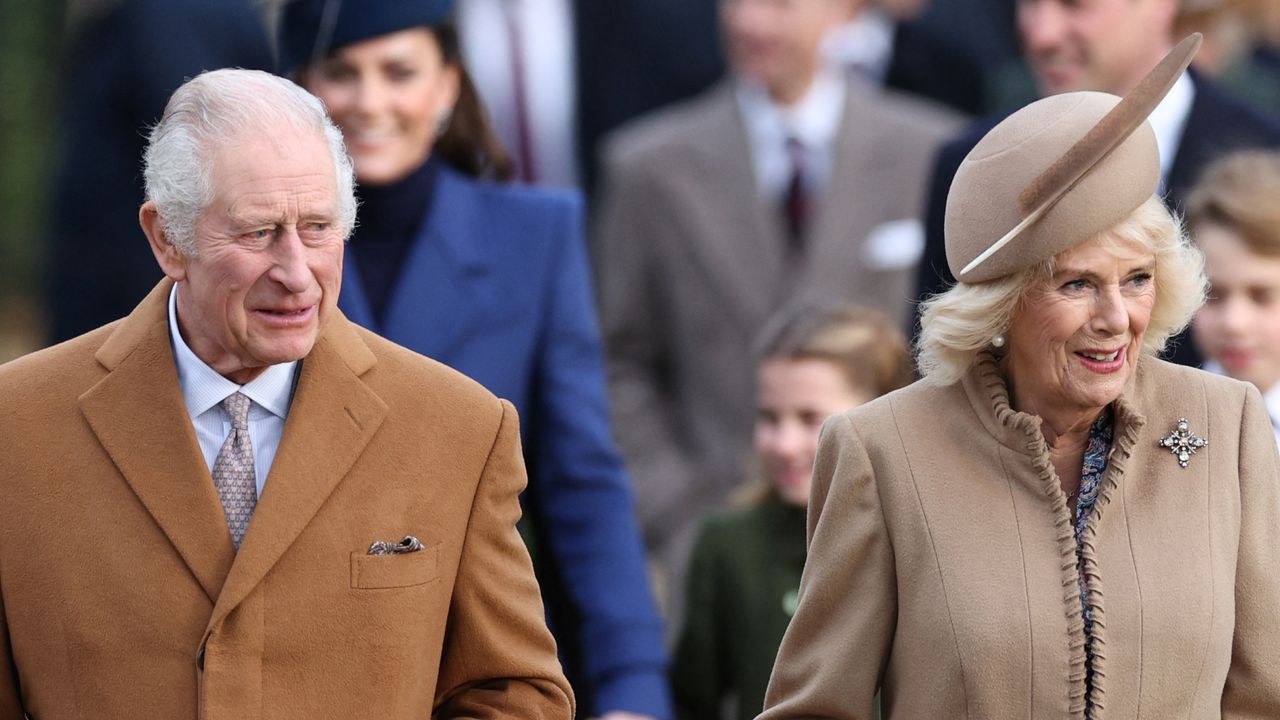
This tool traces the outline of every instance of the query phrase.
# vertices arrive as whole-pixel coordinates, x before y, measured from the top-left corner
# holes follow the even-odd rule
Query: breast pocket
[[[372,555],[362,552],[352,552],[350,556],[350,584],[353,589],[381,589],[404,588],[427,584],[438,578],[438,543],[415,552],[385,555]]]

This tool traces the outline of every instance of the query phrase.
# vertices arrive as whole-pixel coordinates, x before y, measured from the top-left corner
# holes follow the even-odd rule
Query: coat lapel
[[[110,373],[80,398],[81,411],[114,463],[212,601],[216,601],[235,556],[223,512],[201,452],[181,394],[168,331],[167,301],[172,282],[166,280],[156,287],[100,348],[96,358]]]
[[[301,374],[275,460],[244,540],[217,601],[208,627],[212,629],[251,592],[300,534],[358,458],[383,421],[388,406],[358,377],[374,365],[375,358],[349,321],[340,315],[332,318],[310,354],[303,360]]]
[[[860,279],[848,273],[866,270],[866,261],[861,257],[865,240],[874,222],[884,216],[884,208],[897,204],[896,198],[885,196],[886,190],[876,185],[875,178],[884,176],[885,168],[894,166],[893,149],[902,138],[884,133],[883,122],[874,105],[877,99],[857,82],[849,82],[839,129],[834,146],[831,180],[824,192],[809,240],[806,271],[802,278],[834,271],[841,274],[843,283],[856,284]]]
[[[687,174],[688,186],[674,189],[684,198],[691,216],[699,218],[687,240],[702,263],[708,268],[707,277],[719,286],[725,299],[724,310],[737,315],[745,326],[755,333],[761,320],[772,312],[782,285],[784,230],[779,214],[762,201],[757,192],[750,143],[732,87],[726,83],[709,98],[706,112],[689,134],[691,153],[684,161],[693,163],[693,172]]]
[[[383,327],[384,334],[424,355],[438,358],[452,356],[457,343],[467,341],[467,331],[476,327],[473,319],[499,300],[487,282],[492,270],[485,255],[486,239],[477,235],[475,218],[484,216],[483,196],[476,184],[444,166],[438,170],[432,205],[409,250],[400,280],[394,289]]]

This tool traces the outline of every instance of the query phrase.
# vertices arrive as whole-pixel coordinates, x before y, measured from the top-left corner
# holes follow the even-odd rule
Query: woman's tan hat
[[[945,219],[946,248],[949,267],[957,280],[971,284],[996,279],[1039,263],[1119,223],[1156,192],[1159,181],[1159,157],[1154,133],[1146,119],[1185,70],[1200,45],[1202,36],[1198,32],[1181,41],[1124,99],[1102,92],[1074,92],[1048,97],[1022,108],[989,131],[965,158],[955,176],[948,195]]]

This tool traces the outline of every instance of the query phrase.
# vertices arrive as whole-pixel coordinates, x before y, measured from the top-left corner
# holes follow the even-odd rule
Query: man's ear
[[[153,201],[147,201],[140,207],[139,218],[141,227],[148,240],[152,252],[165,275],[177,282],[186,278],[187,259],[167,237],[163,222]]]

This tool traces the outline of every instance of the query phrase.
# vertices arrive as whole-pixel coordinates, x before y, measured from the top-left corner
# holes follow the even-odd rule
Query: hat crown
[[[948,194],[945,219],[946,248],[949,267],[958,281],[973,283],[999,278],[1041,262],[1119,223],[1156,192],[1161,171],[1154,133],[1146,119],[1182,75],[1202,41],[1198,33],[1183,39],[1124,99],[1101,92],[1075,92],[1042,99],[1019,110],[986,134],[960,165]]]
[[[281,16],[278,33],[280,72],[291,73],[327,56],[335,50],[349,44],[416,27],[431,27],[448,20],[452,14],[455,0],[293,0],[286,4]]]

